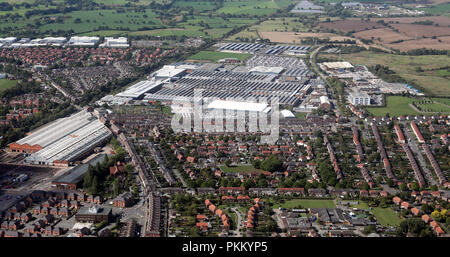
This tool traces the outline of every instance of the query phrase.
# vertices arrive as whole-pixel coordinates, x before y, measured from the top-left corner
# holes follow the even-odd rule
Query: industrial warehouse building
[[[353,105],[370,105],[370,97],[367,93],[363,91],[358,91],[360,92],[350,92],[348,99]]]
[[[81,182],[82,183],[84,176],[88,170],[89,166],[94,166],[98,163],[102,163],[105,160],[106,154],[101,154],[96,156],[87,162],[78,166],[75,167],[66,173],[52,182],[53,185],[60,189],[66,189],[75,190],[80,187]]]
[[[91,113],[84,110],[75,114],[65,118],[59,119],[52,123],[39,129],[31,134],[20,140],[9,145],[11,151],[24,153],[29,156],[24,160],[32,164],[55,165],[68,166],[71,162],[84,156],[92,151],[95,147],[100,145],[107,141],[111,136],[111,132]]]

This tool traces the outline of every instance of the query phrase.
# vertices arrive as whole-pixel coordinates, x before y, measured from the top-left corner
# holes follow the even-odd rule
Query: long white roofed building
[[[30,154],[25,161],[32,164],[55,165],[67,166],[73,161],[91,152],[95,147],[100,145],[110,138],[111,133],[107,127],[103,124],[91,113],[84,110],[65,118],[59,119],[52,123],[39,129],[26,137],[10,145],[10,149],[14,152],[22,152]]]

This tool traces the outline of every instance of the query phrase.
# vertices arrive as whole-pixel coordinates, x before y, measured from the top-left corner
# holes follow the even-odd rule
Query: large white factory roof
[[[52,123],[34,132],[30,135],[16,142],[19,144],[40,145],[43,149],[30,155],[25,161],[39,164],[50,164],[57,160],[64,161],[71,161],[79,157],[90,150],[101,142],[109,137],[111,133],[97,118],[90,113],[84,110],[66,118],[59,119]]]
[[[281,115],[285,118],[292,118],[296,116],[289,110],[285,109],[285,110],[280,111]]]
[[[12,43],[16,41],[18,39],[15,37],[9,37],[5,38],[0,38],[0,42],[3,43]]]
[[[351,63],[347,62],[324,62],[323,65],[330,69],[344,69],[353,68],[353,65]]]
[[[361,91],[352,91],[348,94],[352,97],[364,98],[368,98],[370,97],[367,92]]]
[[[165,78],[171,78],[176,76],[184,72],[187,69],[181,68],[176,67],[178,66],[170,65],[166,65],[154,73],[154,77]]]
[[[261,66],[257,66],[253,68],[249,71],[252,72],[264,73],[271,74],[277,74],[281,73],[284,69],[283,67],[271,67]]]
[[[330,104],[329,99],[327,96],[320,96],[320,103],[323,104]]]
[[[81,36],[83,37],[77,36],[72,36],[69,41],[69,45],[89,46],[93,46],[94,45],[99,41],[99,37],[95,37]]]
[[[209,103],[207,108],[210,109],[221,109],[232,110],[243,111],[262,112],[266,112],[264,113],[270,112],[271,108],[268,104],[262,103],[240,102],[236,101],[220,100],[215,100],[210,103]]]
[[[143,80],[145,81],[141,81],[122,92],[117,94],[116,96],[121,97],[138,98],[143,95],[143,94],[148,92],[159,87],[163,82],[160,80]]]
[[[105,37],[104,41],[105,42],[99,45],[101,47],[111,47],[126,48],[130,46],[126,37],[120,37],[116,38],[110,37]]]

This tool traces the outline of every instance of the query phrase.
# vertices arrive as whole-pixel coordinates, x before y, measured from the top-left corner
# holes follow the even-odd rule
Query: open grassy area
[[[436,70],[443,67],[450,62],[450,56],[444,55],[426,55],[416,56],[400,55],[381,53],[377,53],[366,51],[349,54],[325,54],[320,56],[328,56],[336,59],[348,61],[353,64],[357,64],[369,66],[373,66],[377,64],[385,65],[402,77],[409,81],[413,82],[425,90],[425,93],[429,95],[442,96],[450,96],[450,78],[448,77],[441,76],[436,72],[430,70]]]
[[[373,208],[372,212],[380,223],[381,225],[386,226],[398,226],[401,222],[402,221],[398,216],[393,210],[389,208],[384,208],[376,207],[374,208]]]
[[[198,53],[188,58],[188,59],[193,60],[201,60],[217,62],[219,60],[225,58],[236,58],[240,60],[245,60],[251,56],[251,54],[230,53],[229,53],[210,51],[202,51]]]
[[[14,80],[0,79],[0,92],[12,87],[14,87],[17,83],[18,82]]]
[[[292,18],[286,17],[287,18],[282,17],[284,18],[272,18],[261,23],[250,27],[250,30],[254,30],[262,32],[283,31],[292,32],[290,31],[301,32],[307,32],[308,30],[302,22],[301,18],[297,17]]]
[[[0,21],[0,36],[19,36],[30,33],[30,26],[34,35],[47,36],[54,33],[71,33],[79,35],[120,36],[173,36],[180,37],[184,36],[191,37],[201,36],[211,38],[219,38],[233,29],[248,24],[257,22],[255,15],[263,15],[275,12],[280,9],[288,6],[289,0],[237,0],[225,1],[219,12],[219,2],[203,0],[195,1],[173,0],[146,0],[132,1],[122,0],[94,1],[102,5],[104,4],[107,8],[97,7],[87,10],[76,10],[64,12],[55,11],[49,14],[42,13],[43,10],[59,10],[66,3],[62,1],[52,1],[47,4],[34,5],[28,8],[19,6],[11,10],[0,11],[0,16],[4,16]],[[172,3],[164,8],[148,8],[152,2],[163,4]],[[218,17],[217,13],[225,13],[236,14],[236,17]]]
[[[432,98],[433,101],[437,102],[450,106],[450,98]]]
[[[283,203],[279,203],[274,205],[273,208],[280,208],[278,207],[285,208],[297,208],[301,205],[301,208],[334,208],[336,207],[333,201],[334,200],[325,200],[305,199],[293,199],[291,200],[287,200]]]
[[[413,115],[420,114],[411,107],[408,105],[411,104],[416,100],[412,98],[401,96],[387,96],[386,99],[386,107],[367,107],[366,110],[370,112],[372,115],[377,116],[386,116],[387,113],[391,116]]]
[[[443,14],[447,16],[450,16],[450,3],[444,3],[430,7],[420,8],[418,9],[421,10],[428,14],[432,14],[435,15],[439,14]]]
[[[224,172],[228,173],[229,172],[241,172],[245,173],[250,172],[263,172],[263,170],[257,169],[256,169],[251,165],[243,165],[233,166],[227,167],[226,165],[222,165],[221,167],[220,165],[220,169]]]
[[[306,119],[306,116],[309,114],[306,112],[298,112],[294,114],[296,115],[295,116],[300,119]]]
[[[392,225],[393,226],[398,226],[402,220],[399,217],[392,209],[388,208],[374,207],[371,211],[375,216],[380,223],[381,225],[386,226]],[[359,204],[350,206],[353,208],[357,208],[367,210],[371,209],[370,208],[367,203],[368,202],[364,202],[360,201]]]
[[[425,104],[420,104],[419,107],[420,107],[422,111],[433,112],[439,112],[444,114],[445,113],[450,113],[450,106],[438,103],[429,103]]]
[[[267,0],[257,0],[245,1],[227,0],[223,2],[223,7],[217,10],[218,13],[235,14],[235,15],[242,14],[256,15],[261,16],[269,14],[276,12],[279,7],[275,1]]]

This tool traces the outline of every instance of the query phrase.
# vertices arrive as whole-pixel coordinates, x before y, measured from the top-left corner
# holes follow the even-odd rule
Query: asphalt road
[[[408,141],[408,144],[411,149],[411,150],[417,157],[418,162],[424,173],[426,180],[432,185],[436,185],[438,184],[434,179],[430,171],[427,166],[423,156],[420,150],[418,145],[414,139],[415,135],[413,135],[410,128],[410,124],[403,122],[405,130],[404,128],[405,135]]]

